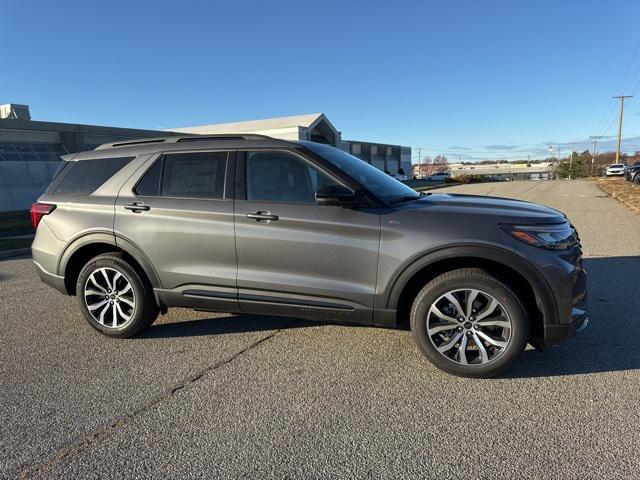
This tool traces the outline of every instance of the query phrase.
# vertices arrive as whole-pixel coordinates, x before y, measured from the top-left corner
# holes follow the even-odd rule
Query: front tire
[[[93,258],[84,266],[79,275],[76,287],[76,292],[83,315],[91,326],[107,336],[125,338],[135,335],[153,323],[157,317],[159,312],[154,296],[152,287],[146,277],[126,262],[121,254],[116,252],[103,254]]]
[[[481,269],[458,269],[443,274],[430,281],[418,294],[413,304],[410,320],[411,328],[418,346],[427,359],[438,368],[453,375],[477,378],[493,377],[505,371],[519,356],[525,348],[529,334],[529,323],[525,308],[515,292],[496,277]]]

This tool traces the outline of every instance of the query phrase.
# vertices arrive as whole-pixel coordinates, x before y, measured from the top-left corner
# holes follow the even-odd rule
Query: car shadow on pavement
[[[310,321],[281,317],[276,317],[263,315],[231,314],[230,315],[211,318],[180,321],[176,322],[155,324],[135,338],[141,339],[158,338],[172,338],[244,333],[304,327],[318,324]]]
[[[640,256],[628,257],[597,257],[585,259],[584,264],[588,274],[588,303],[589,325],[584,331],[557,346],[541,351],[528,349],[517,362],[501,378],[520,378],[545,377],[640,369],[640,349],[638,343],[640,336]],[[203,336],[266,331],[324,325],[328,323],[272,316],[240,314],[232,314],[225,316],[156,324],[137,337],[141,339]],[[341,323],[335,323],[340,325],[355,326]]]
[[[543,351],[527,350],[518,361],[502,378],[517,378],[559,376],[640,369],[640,349],[638,345],[640,335],[640,256],[629,256],[627,257],[597,257],[584,259],[584,265],[588,275],[588,306],[589,324],[586,329],[572,338],[557,346]]]

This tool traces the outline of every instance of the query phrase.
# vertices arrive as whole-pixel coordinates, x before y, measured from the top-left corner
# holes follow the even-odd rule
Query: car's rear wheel
[[[416,297],[411,312],[411,328],[419,347],[426,357],[439,369],[455,375],[469,377],[490,377],[500,374],[514,362],[525,348],[529,332],[529,324],[525,308],[515,292],[494,276],[480,269],[459,269],[442,274],[427,284]]]
[[[636,185],[640,185],[640,173],[636,173],[636,174],[633,179],[633,180]]]
[[[120,253],[106,253],[98,256],[90,260],[80,272],[76,286],[76,292],[83,315],[92,327],[106,335],[116,337],[131,337],[150,325],[157,317],[159,312],[154,299],[153,290],[143,273],[139,272],[123,259]]]

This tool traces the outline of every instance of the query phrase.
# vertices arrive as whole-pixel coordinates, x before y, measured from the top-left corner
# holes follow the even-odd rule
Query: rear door
[[[371,323],[376,277],[380,232],[380,215],[376,209],[315,205],[315,192],[320,185],[341,183],[311,161],[291,151],[278,150],[238,152],[237,187],[235,212],[239,299],[241,309],[246,312],[280,314],[322,319],[332,319]]]
[[[115,230],[116,242],[128,242],[149,258],[162,284],[159,294],[170,305],[188,305],[227,311],[238,311],[236,282],[237,266],[233,222],[233,171],[235,152],[223,151],[166,152],[153,158],[141,168],[146,170],[142,176],[136,174],[121,190],[116,203]]]

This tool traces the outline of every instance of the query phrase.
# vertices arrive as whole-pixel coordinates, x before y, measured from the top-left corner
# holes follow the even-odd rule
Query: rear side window
[[[227,152],[199,152],[195,153],[171,154],[165,156],[161,188],[161,195],[171,197],[203,198],[222,199],[224,192],[225,172],[227,156]]]
[[[149,168],[134,188],[135,194],[139,196],[158,196],[186,198],[222,199],[224,195],[226,164],[228,152],[195,152],[191,153],[166,154]]]
[[[81,195],[88,195],[94,192],[116,173],[131,161],[135,157],[119,157],[117,158],[110,158],[69,162],[57,176],[45,193],[56,194],[67,193]]]

